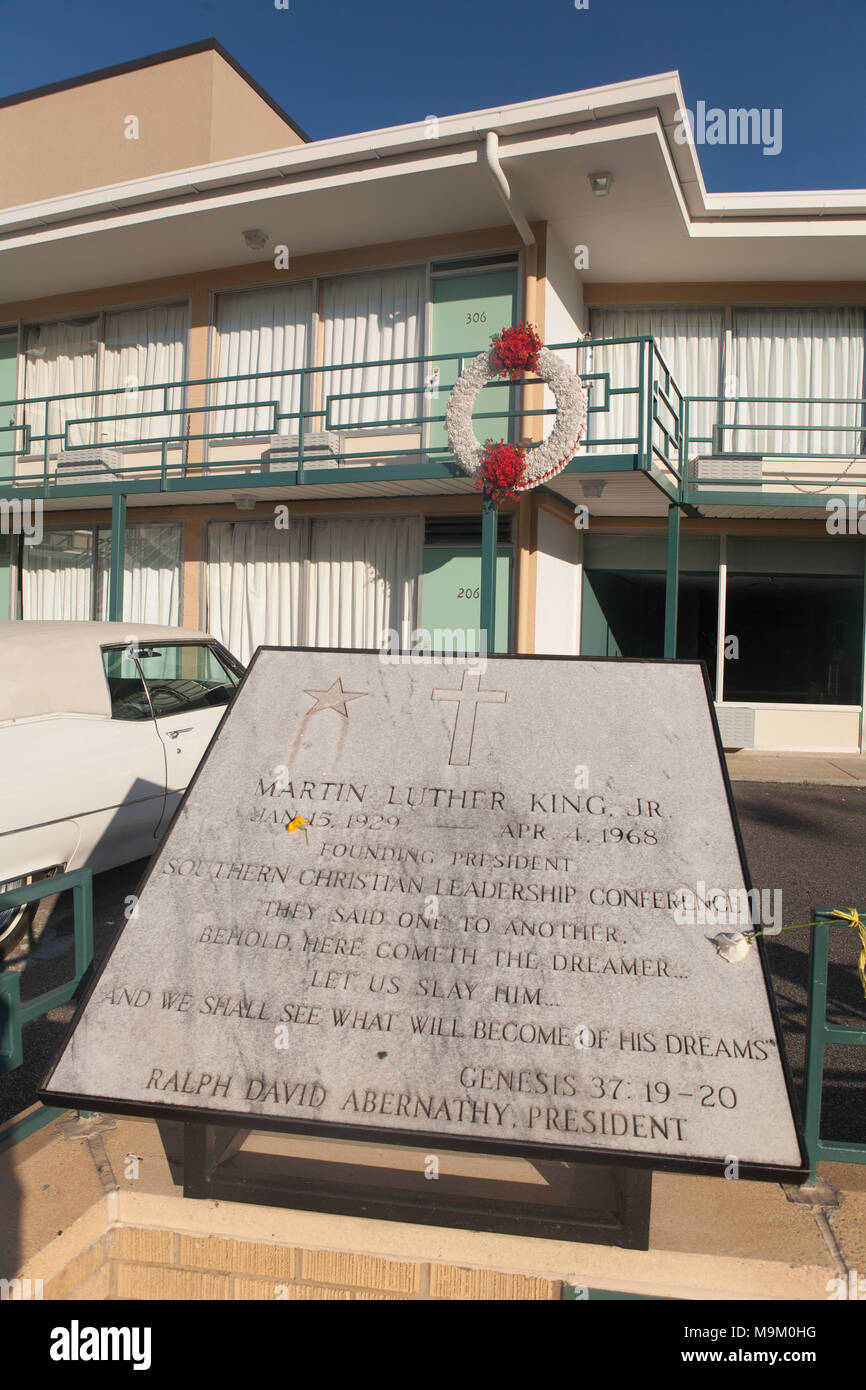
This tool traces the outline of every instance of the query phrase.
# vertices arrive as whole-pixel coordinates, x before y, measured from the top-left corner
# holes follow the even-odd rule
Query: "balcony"
[[[0,418],[11,422],[0,434],[0,495],[52,499],[159,491],[192,494],[242,488],[325,488],[405,483],[419,490],[473,491],[473,484],[455,464],[446,445],[445,412],[450,386],[474,354],[442,354],[213,377],[0,401]],[[641,477],[649,490],[675,501],[681,488],[680,454],[683,399],[652,338],[646,337],[551,345],[582,374],[590,393],[587,434],[566,472],[599,477],[614,471]],[[539,441],[555,411],[549,391],[535,378],[489,383],[474,414],[477,435]],[[624,380],[605,361],[622,345],[633,347],[637,366]],[[626,402],[634,424],[627,432],[614,426]]]
[[[344,363],[61,394],[0,402],[0,471],[0,496],[51,500],[160,492],[202,498],[233,490],[351,496],[406,492],[473,492],[474,486],[449,456],[444,423],[448,392],[472,353]],[[592,512],[662,514],[673,501],[689,504],[708,514],[772,507],[803,515],[803,506],[823,514],[829,489],[866,489],[866,398],[684,396],[652,336],[638,336],[551,344],[582,376],[589,390],[587,429],[574,458],[547,486],[570,502],[596,497]],[[489,383],[474,414],[477,435],[538,442],[555,410],[550,392],[535,377]]]

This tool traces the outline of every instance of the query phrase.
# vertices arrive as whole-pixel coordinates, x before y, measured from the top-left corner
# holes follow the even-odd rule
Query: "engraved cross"
[[[479,691],[480,675],[464,671],[460,688],[441,688],[432,690],[431,698],[438,701],[456,702],[458,706],[456,713],[449,762],[450,766],[466,766],[470,764],[477,707],[479,703],[505,703],[508,693],[504,691]]]

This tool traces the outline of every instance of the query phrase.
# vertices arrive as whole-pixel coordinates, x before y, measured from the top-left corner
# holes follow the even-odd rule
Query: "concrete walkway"
[[[845,786],[850,787],[866,787],[866,755],[775,752],[739,750],[726,753],[729,774],[732,780],[784,784]]]

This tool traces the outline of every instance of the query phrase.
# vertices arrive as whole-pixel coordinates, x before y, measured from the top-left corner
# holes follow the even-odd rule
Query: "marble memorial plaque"
[[[760,951],[753,943],[741,959],[724,959],[714,938],[739,926],[712,921],[714,907],[745,902],[746,878],[702,670],[697,664],[497,657],[484,661],[384,660],[373,652],[260,649],[146,875],[137,904],[83,1002],[42,1094],[47,1102],[319,1132],[534,1154],[627,1155],[659,1167],[684,1165],[717,1172],[734,1163],[753,1177],[803,1170],[803,1155]]]

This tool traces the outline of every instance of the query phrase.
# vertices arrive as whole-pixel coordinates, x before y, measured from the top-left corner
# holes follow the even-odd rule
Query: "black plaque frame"
[[[208,1113],[205,1108],[68,1093],[50,1089],[53,1072],[127,924],[123,923],[118,929],[99,968],[89,980],[56,1057],[36,1095],[43,1103],[148,1118],[181,1121],[186,1125],[237,1131],[263,1130],[406,1146],[423,1145],[484,1154],[514,1156],[537,1162],[552,1161],[628,1170],[661,1171],[723,1178],[726,1160],[538,1143],[518,1143],[328,1122],[310,1122],[292,1118],[222,1111]],[[802,1120],[788,1060],[763,937],[757,936],[757,947],[800,1157],[799,1165],[739,1161],[739,1173],[742,1178],[799,1185],[808,1179],[810,1167]],[[748,890],[752,885],[705,661],[679,658],[628,658],[627,665],[674,665],[700,668],[744,883]],[[286,647],[263,645],[258,647],[200,762],[174,814],[161,843],[167,839],[182,812],[239,693],[252,673],[259,655],[264,651],[311,653],[332,657],[339,655],[379,655],[377,649],[356,648]],[[192,1139],[193,1185],[228,1181],[217,1173],[218,1159],[209,1163],[207,1147]],[[627,659],[534,654],[492,654],[496,661],[560,661],[585,664],[621,663]],[[443,1225],[420,1206],[411,1217],[393,1217]],[[446,664],[457,665],[453,653],[424,653],[434,665],[438,656]],[[154,867],[155,854],[145,871],[136,895],[141,897]],[[305,1209],[339,1210],[316,1203]],[[274,1205],[302,1204],[278,1201],[275,1188]],[[236,1191],[233,1200],[243,1200]],[[484,1229],[478,1220],[472,1226]]]
[[[475,1195],[440,1194],[421,1183],[419,1192],[400,1192],[352,1179],[351,1183],[332,1178],[298,1179],[287,1175],[265,1178],[238,1154],[238,1146],[250,1131],[215,1124],[184,1122],[183,1173],[184,1196],[199,1199],[236,1201],[376,1219],[623,1247],[641,1250],[649,1249],[652,1171],[607,1164],[592,1165],[611,1182],[612,1200],[606,1208],[580,1204],[580,1183],[590,1170],[583,1162],[560,1163],[569,1173],[573,1200],[566,1204],[520,1202],[493,1196],[493,1183],[475,1179],[479,1190]],[[536,1159],[534,1166],[543,1174],[546,1164]]]

